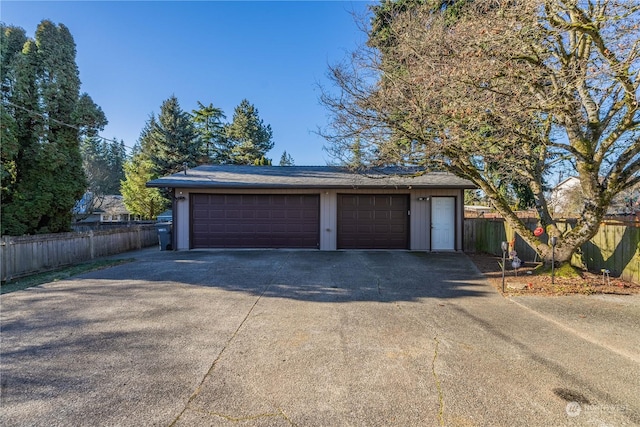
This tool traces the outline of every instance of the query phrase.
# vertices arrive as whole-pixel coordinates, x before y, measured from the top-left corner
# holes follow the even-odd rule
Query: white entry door
[[[440,250],[455,250],[455,197],[432,197],[432,210],[431,249],[435,251]]]

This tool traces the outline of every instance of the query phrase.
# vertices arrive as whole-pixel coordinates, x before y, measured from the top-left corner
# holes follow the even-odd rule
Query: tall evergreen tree
[[[197,131],[202,145],[204,162],[218,164],[223,163],[228,156],[228,148],[224,134],[224,125],[222,122],[225,116],[222,110],[214,106],[210,103],[207,107],[198,101],[198,109],[192,111],[192,121]]]
[[[294,160],[292,156],[285,150],[282,154],[280,159],[279,166],[293,166],[294,164]]]
[[[105,189],[109,194],[119,194],[120,182],[124,177],[124,165],[127,159],[126,148],[123,139],[118,142],[114,139],[109,145],[108,152],[108,159],[107,163],[111,173],[108,183]]]
[[[159,116],[152,114],[142,130],[131,161],[125,163],[125,178],[121,183],[121,193],[124,199],[125,205],[130,212],[148,218],[153,218],[169,205],[168,195],[155,189],[149,189],[145,187],[146,182],[153,179],[178,172],[184,168],[196,166],[202,155],[202,140],[199,136],[190,115],[182,110],[176,97],[172,96],[162,103]]]
[[[151,149],[152,149],[151,131],[157,124],[156,118],[154,113],[151,113],[141,132],[137,142],[134,146],[132,156],[143,153],[148,157]]]
[[[39,152],[39,142],[42,126],[42,118],[37,93],[38,89],[36,72],[38,68],[37,51],[35,41],[27,39],[23,29],[7,26],[3,30],[2,73],[2,103],[4,116],[11,116],[9,120],[3,117],[2,128],[2,163],[3,167],[2,202],[2,217],[1,224],[2,234],[20,235],[30,231],[30,221],[25,221],[31,210],[38,210],[39,199],[30,194],[23,192],[24,182],[27,176],[39,173],[34,161]],[[24,40],[22,51],[15,51],[20,38]]]
[[[0,136],[1,170],[0,174],[2,182],[1,189],[1,202],[4,207],[11,200],[16,181],[16,159],[19,153],[18,130],[14,108],[6,102],[13,96],[16,79],[16,62],[27,39],[24,29],[13,27],[6,27],[0,23],[0,58],[1,68],[0,91],[2,98],[0,105]]]
[[[163,102],[157,120],[153,116],[147,124],[141,143],[143,152],[154,165],[154,170],[158,176],[173,174],[181,170],[186,166],[191,167],[196,166],[201,153],[202,142],[197,133],[188,113],[182,110],[176,97],[172,96]]]
[[[79,144],[81,136],[102,129],[106,123],[104,115],[88,96],[79,94],[80,83],[78,70],[75,60],[76,50],[74,40],[66,26],[43,20],[37,28],[34,40],[26,39],[19,54],[15,50],[25,31],[11,27],[2,28],[6,43],[3,42],[3,84],[2,99],[4,114],[12,117],[3,133],[15,135],[13,150],[3,151],[3,179],[7,179],[7,186],[3,181],[2,233],[15,235],[65,231],[70,229],[72,208],[86,190],[86,180],[83,172]],[[5,66],[5,53],[11,60]],[[93,118],[88,122],[84,121],[89,116]]]
[[[262,119],[260,119],[257,108],[251,104],[245,98],[235,109],[232,123],[227,125],[225,129],[225,133],[231,148],[228,163],[235,164],[250,165],[266,156],[267,152],[273,148],[274,144],[272,140],[272,130],[270,125],[265,125]]]
[[[124,142],[115,140],[111,141],[107,141],[102,138],[96,137],[88,137],[83,139],[81,146],[81,151],[83,162],[83,166],[88,182],[88,189],[94,196],[111,195],[120,193],[120,183],[124,178],[124,163],[126,160],[126,154]]]
[[[99,130],[103,129],[107,122],[106,116],[102,110],[92,99],[87,93],[82,93],[75,104],[75,108],[72,114],[72,120],[79,132],[79,137],[93,137],[97,135]]]
[[[272,166],[272,160],[263,156],[262,156],[258,159],[254,160],[253,165],[256,166]]]

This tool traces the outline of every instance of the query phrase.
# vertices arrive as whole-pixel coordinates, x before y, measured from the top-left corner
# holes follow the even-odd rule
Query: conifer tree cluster
[[[120,194],[120,182],[124,177],[124,163],[127,159],[126,149],[124,141],[114,139],[109,141],[99,137],[90,137],[82,139],[80,147],[83,163],[83,167],[88,183],[87,190],[91,193],[99,196]]]
[[[182,109],[176,96],[174,95],[163,101],[158,115],[152,114],[142,130],[132,157],[125,166],[125,176],[121,189],[127,209],[133,214],[152,219],[170,206],[170,194],[154,188],[146,188],[146,182],[159,177],[169,175],[202,164],[225,164],[271,166],[272,160],[265,155],[274,147],[271,128],[260,119],[257,108],[245,99],[235,109],[231,123],[222,122],[227,117],[220,108],[198,102],[198,108],[189,113]]]
[[[73,211],[79,201],[88,199],[85,193],[94,198],[121,192],[126,206],[131,213],[145,219],[153,219],[169,206],[170,194],[145,187],[147,181],[202,164],[272,165],[272,160],[265,156],[274,146],[272,129],[259,116],[257,108],[245,99],[235,108],[232,121],[226,124],[224,112],[211,104],[207,106],[199,102],[197,108],[190,113],[183,110],[174,95],[162,103],[159,114],[152,114],[145,124],[131,157],[127,157],[123,141],[107,140],[98,134],[108,124],[105,114],[86,92],[81,94],[74,39],[66,26],[43,19],[31,39],[22,28],[0,24],[1,94],[0,112],[2,166],[1,171],[2,234],[13,235],[62,232],[71,229]]]
[[[81,95],[79,73],[75,60],[76,48],[74,40],[66,26],[43,20],[38,27],[32,40],[21,27],[0,25],[0,57],[2,64],[1,89],[1,104],[2,209],[1,228],[2,234],[14,235],[63,232],[70,229],[72,209],[88,187],[83,169],[80,145],[82,138],[94,137],[107,123],[105,115],[86,93]]]

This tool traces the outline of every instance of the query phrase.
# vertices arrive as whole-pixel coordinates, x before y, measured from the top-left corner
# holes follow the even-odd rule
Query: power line
[[[78,131],[83,131],[80,127],[66,123],[56,119],[49,117],[42,113],[32,110],[20,105],[18,105],[8,100],[4,99],[3,102],[16,108],[18,108],[27,112],[66,127],[71,128]],[[122,142],[124,146],[124,141],[120,141],[108,138],[104,137],[100,134],[96,133],[95,137],[105,141],[120,144]],[[131,150],[133,149],[125,145],[125,149]]]

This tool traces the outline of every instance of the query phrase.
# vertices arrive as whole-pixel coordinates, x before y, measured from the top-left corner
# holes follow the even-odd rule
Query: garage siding
[[[295,195],[289,194],[191,194],[191,248],[319,248],[319,196],[310,194]]]

